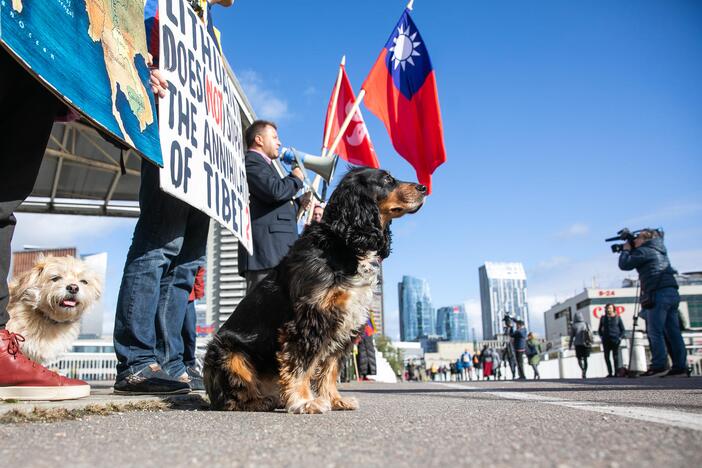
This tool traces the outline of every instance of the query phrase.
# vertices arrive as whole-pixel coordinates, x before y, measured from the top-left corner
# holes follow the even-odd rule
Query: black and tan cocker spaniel
[[[419,210],[426,194],[426,186],[396,180],[386,171],[367,168],[354,168],[347,173],[331,196],[321,222],[308,226],[279,265],[245,297],[208,346],[204,367],[205,386],[213,410],[268,411],[284,407],[291,413],[321,413],[331,410],[352,410],[359,407],[355,399],[341,397],[336,387],[339,358],[351,348],[353,338],[359,334],[367,319],[381,260],[390,254],[390,225],[392,220]]]

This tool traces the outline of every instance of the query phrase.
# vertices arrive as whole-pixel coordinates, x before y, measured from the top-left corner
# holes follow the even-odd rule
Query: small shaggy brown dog
[[[99,299],[102,289],[101,281],[96,273],[91,270],[81,261],[69,256],[63,257],[49,257],[40,258],[32,269],[18,276],[10,285],[10,299],[8,307],[10,318],[6,326],[8,330],[23,336],[22,351],[31,359],[40,363],[48,362],[69,349],[79,334],[80,320],[84,313]]]
[[[204,382],[213,410],[270,411],[283,406],[291,413],[321,413],[331,410],[352,410],[359,407],[355,399],[341,397],[336,387],[339,360],[348,350],[366,322],[382,259],[390,253],[390,224],[393,219],[418,211],[424,201],[426,186],[398,181],[385,171],[358,167],[346,174],[330,198],[321,222],[309,225],[278,266],[244,298],[210,343],[205,357]]]

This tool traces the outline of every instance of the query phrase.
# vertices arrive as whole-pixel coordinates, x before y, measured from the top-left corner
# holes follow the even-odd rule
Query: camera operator
[[[687,355],[681,332],[678,313],[680,298],[678,291],[678,285],[674,276],[676,271],[671,267],[663,241],[663,234],[660,230],[642,229],[633,240],[625,243],[619,257],[619,268],[626,271],[637,269],[641,290],[641,315],[646,321],[646,327],[652,358],[650,369],[642,376],[678,376],[687,375]],[[667,359],[666,340],[669,345],[672,367],[667,373]]]

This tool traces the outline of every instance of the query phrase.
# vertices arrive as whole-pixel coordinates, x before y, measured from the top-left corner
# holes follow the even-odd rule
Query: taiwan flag
[[[375,168],[380,167],[366,126],[359,108],[355,113],[335,151],[345,160],[353,164]],[[334,95],[333,93],[329,101],[324,128],[327,128],[330,118],[332,119],[330,134],[330,140],[334,140],[338,134],[340,128],[354,104],[355,98],[350,82],[342,64],[341,69],[341,79],[339,85],[339,91],[334,116],[330,115],[332,111]]]
[[[435,75],[425,44],[409,14],[409,10],[406,9],[394,29],[368,76],[362,86],[366,93],[365,106],[384,122],[396,151],[414,167],[420,183],[427,186],[428,193],[431,193],[431,175],[437,167],[446,161],[443,134]]]

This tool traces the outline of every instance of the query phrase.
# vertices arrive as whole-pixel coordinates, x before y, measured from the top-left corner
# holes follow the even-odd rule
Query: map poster
[[[252,245],[248,199],[249,195],[245,169],[240,109],[235,96],[235,89],[218,48],[202,21],[197,20],[194,12],[184,0],[159,0],[160,57],[159,66],[168,84],[167,96],[160,99],[160,133],[164,163],[160,173],[160,185],[163,190],[207,214],[233,233],[251,253]]]
[[[162,165],[161,151],[154,98],[149,85],[148,55],[144,21],[144,2],[133,0],[124,1],[106,0],[0,0],[0,43],[51,90],[96,126],[158,165]]]

